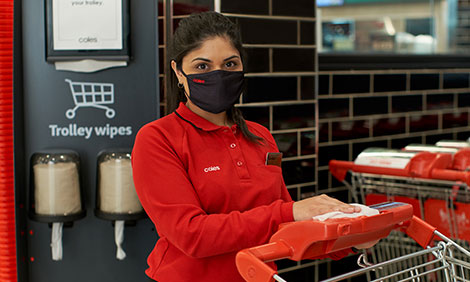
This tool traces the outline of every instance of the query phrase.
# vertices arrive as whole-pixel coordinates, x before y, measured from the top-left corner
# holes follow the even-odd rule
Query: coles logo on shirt
[[[204,168],[204,172],[207,172],[205,173],[209,172],[220,171],[220,167],[218,166],[209,166],[211,167]]]

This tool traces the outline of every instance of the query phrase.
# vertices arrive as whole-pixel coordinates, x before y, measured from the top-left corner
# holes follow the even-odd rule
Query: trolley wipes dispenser
[[[107,149],[99,153],[97,164],[97,189],[95,215],[102,219],[112,221],[114,225],[114,238],[117,249],[116,254],[117,259],[122,260],[127,256],[122,247],[124,240],[124,229],[126,221],[130,225],[135,224],[136,220],[146,217],[146,215],[136,193],[132,177],[131,156],[131,149]]]
[[[52,250],[52,259],[56,261],[63,259],[62,236],[64,223],[70,226],[73,221],[83,218],[86,214],[84,207],[83,198],[80,187],[79,171],[80,165],[79,157],[76,152],[68,150],[50,150],[36,153],[31,157],[31,178],[29,206],[29,214],[31,218],[36,221],[52,224],[51,246]]]

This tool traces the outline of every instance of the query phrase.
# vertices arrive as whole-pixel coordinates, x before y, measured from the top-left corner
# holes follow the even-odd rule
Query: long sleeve
[[[205,195],[203,189],[196,190],[181,157],[176,150],[183,146],[179,140],[175,142],[169,139],[167,134],[154,127],[147,126],[140,131],[136,139],[132,155],[133,174],[136,189],[144,209],[155,224],[158,232],[188,256],[199,258],[237,251],[244,248],[266,243],[277,228],[280,223],[292,221],[292,203],[285,188],[281,189],[282,198],[263,205],[258,206],[242,211],[232,210],[234,211],[209,214],[203,209],[201,197],[214,197],[210,195]],[[245,195],[240,195],[240,199],[233,199],[234,201],[253,200]]]

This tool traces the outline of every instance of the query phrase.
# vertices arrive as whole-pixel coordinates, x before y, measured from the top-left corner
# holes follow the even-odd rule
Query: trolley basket
[[[330,170],[333,176],[344,183],[349,189],[355,202],[371,205],[385,201],[395,201],[408,203],[413,206],[414,214],[436,228],[439,233],[465,249],[469,249],[470,233],[470,197],[469,180],[470,173],[467,168],[470,162],[469,149],[463,148],[452,153],[440,152],[429,153],[429,148],[438,150],[442,149],[415,145],[405,147],[406,151],[413,148],[414,152],[379,148],[370,148],[363,151],[353,162],[330,160]],[[420,246],[399,232],[392,232],[389,236],[370,249],[368,253],[373,263],[378,263],[407,255],[422,250]],[[451,280],[442,272],[437,271],[432,275],[418,281],[467,281],[465,280]],[[419,260],[415,258],[414,260],[402,260],[399,264],[410,268],[417,265]],[[468,265],[470,258],[462,252],[456,252],[455,257]],[[389,273],[395,273],[392,268],[388,268]],[[374,281],[372,277],[368,275],[368,281]],[[436,239],[443,241],[438,235]],[[349,171],[350,178],[346,177]],[[422,258],[427,255],[423,253]]]

